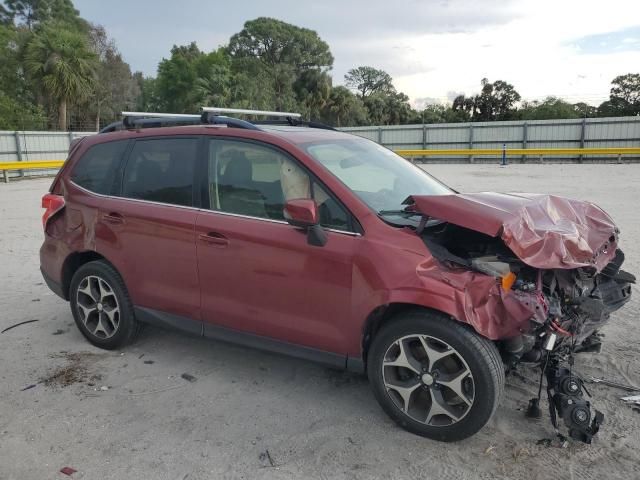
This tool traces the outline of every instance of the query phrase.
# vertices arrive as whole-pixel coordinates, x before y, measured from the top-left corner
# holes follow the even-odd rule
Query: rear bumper
[[[57,282],[47,275],[41,267],[40,269],[44,280],[48,287],[57,295],[66,301],[67,299],[64,294],[63,289],[61,284]]]

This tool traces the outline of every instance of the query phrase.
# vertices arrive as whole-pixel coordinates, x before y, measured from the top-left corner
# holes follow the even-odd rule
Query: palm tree
[[[95,77],[96,56],[90,49],[87,39],[83,34],[69,30],[58,24],[45,26],[39,33],[34,35],[31,41],[27,44],[25,54],[25,69],[43,88],[45,92],[58,107],[58,128],[66,131],[66,121],[67,104],[71,101],[75,100],[79,101],[87,97],[91,92]]]

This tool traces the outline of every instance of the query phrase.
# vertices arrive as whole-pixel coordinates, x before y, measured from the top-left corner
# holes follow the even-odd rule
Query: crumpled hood
[[[495,237],[500,237],[519,259],[533,267],[543,269],[571,269],[581,267],[593,267],[600,272],[615,256],[618,231],[610,216],[594,204],[546,194],[502,193],[483,192],[484,193],[440,195],[418,195],[410,197],[405,203],[413,203],[412,208],[421,214]]]

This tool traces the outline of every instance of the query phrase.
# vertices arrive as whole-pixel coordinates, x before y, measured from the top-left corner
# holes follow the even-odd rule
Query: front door
[[[196,223],[196,233],[202,310],[206,333],[207,325],[218,326],[339,354],[346,354],[347,349],[342,326],[351,314],[352,259],[360,237],[350,231],[350,221],[346,210],[311,178],[296,161],[281,151],[264,144],[239,140],[213,139],[210,143],[208,165],[210,208],[199,213]],[[327,244],[321,247],[308,245],[305,232],[284,222],[283,211],[284,199],[312,197],[319,203],[322,223],[329,228]]]

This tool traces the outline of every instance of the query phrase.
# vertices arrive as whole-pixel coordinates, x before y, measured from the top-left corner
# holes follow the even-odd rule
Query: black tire
[[[76,324],[80,331],[90,343],[100,348],[111,350],[119,348],[132,342],[140,330],[139,325],[135,318],[133,307],[126,287],[119,273],[108,263],[104,261],[92,261],[83,265],[76,271],[71,280],[69,294],[71,309]],[[117,322],[117,327],[107,331],[92,332],[91,327],[97,323],[96,316],[107,309],[100,306],[100,311],[95,310],[90,315],[85,326],[82,310],[78,303],[79,296],[78,291],[81,286],[86,290],[90,278],[94,286],[97,278],[103,280],[110,289],[105,305],[108,301],[118,309]],[[93,297],[80,293],[81,302],[91,303]],[[113,325],[112,321],[109,325]]]
[[[453,320],[442,314],[427,310],[417,309],[401,313],[390,319],[375,336],[368,353],[367,364],[367,373],[376,398],[385,412],[400,426],[410,432],[439,441],[452,442],[467,438],[478,432],[492,417],[501,399],[504,387],[504,367],[497,348],[491,341],[478,335],[462,324]],[[411,385],[419,383],[420,387],[409,395],[409,405],[423,402],[426,406],[425,420],[429,418],[429,406],[439,391],[456,400],[456,407],[466,411],[458,421],[448,419],[453,424],[429,425],[405,413],[399,403],[407,407],[404,399],[395,390],[386,388],[383,373],[383,362],[388,352],[399,351],[399,339],[412,342],[414,335],[426,336],[437,346],[442,346],[444,352],[447,345],[455,350],[455,354],[446,361],[460,366],[462,372],[469,371],[470,375],[466,377],[464,387],[470,391],[467,403],[443,386],[438,384],[436,376],[431,386],[425,384],[420,374],[415,374],[412,370],[386,365],[384,371],[400,376],[398,382],[404,381],[401,375],[406,375]],[[414,342],[403,348],[420,354],[421,342]],[[447,419],[447,415],[435,416],[429,421]],[[391,354],[387,361],[396,362]],[[425,357],[423,366],[429,364]],[[427,375],[427,383],[432,379]],[[403,370],[406,374],[397,374]],[[420,396],[416,401],[414,395]]]

